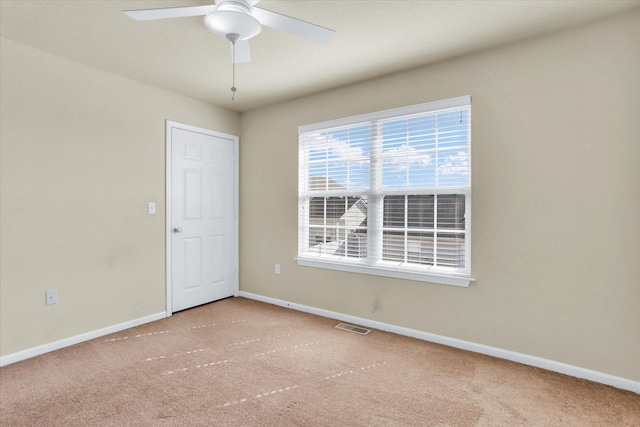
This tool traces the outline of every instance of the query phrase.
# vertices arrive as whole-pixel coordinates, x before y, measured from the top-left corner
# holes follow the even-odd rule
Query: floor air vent
[[[366,335],[371,332],[371,330],[363,327],[347,324],[343,323],[340,323],[334,327],[341,330],[352,332],[355,333],[362,335]]]

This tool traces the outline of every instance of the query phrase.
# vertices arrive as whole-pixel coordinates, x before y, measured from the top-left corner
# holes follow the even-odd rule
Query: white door
[[[170,135],[171,169],[170,197],[171,201],[171,221],[168,225],[171,267],[170,288],[170,312],[174,312],[235,295],[237,287],[237,239],[235,214],[236,190],[236,151],[237,139],[226,138],[214,132],[189,126],[168,122],[167,131]]]

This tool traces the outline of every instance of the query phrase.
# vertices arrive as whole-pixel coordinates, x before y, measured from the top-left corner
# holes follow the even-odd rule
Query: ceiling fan
[[[236,63],[247,62],[251,60],[248,40],[260,33],[263,25],[321,44],[327,44],[333,36],[335,31],[301,20],[254,6],[261,0],[215,0],[215,4],[210,5],[149,9],[131,10],[123,11],[126,15],[139,21],[204,15],[204,24],[211,31],[228,39],[232,49],[232,61]]]

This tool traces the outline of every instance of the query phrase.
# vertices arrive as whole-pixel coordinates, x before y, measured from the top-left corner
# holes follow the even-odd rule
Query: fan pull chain
[[[236,44],[235,41],[232,41],[232,85],[231,89],[232,95],[232,101],[235,101],[235,94],[237,90],[235,86],[235,48]]]

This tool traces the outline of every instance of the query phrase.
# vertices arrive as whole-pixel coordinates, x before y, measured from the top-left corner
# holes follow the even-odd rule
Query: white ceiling
[[[252,62],[236,65],[236,102],[231,101],[231,60],[228,42],[205,28],[201,17],[196,17],[140,22],[125,16],[121,11],[131,9],[209,4],[213,1],[173,0],[134,0],[122,1],[100,0],[0,0],[0,32],[1,36],[78,62],[237,111],[245,111],[272,103],[435,62],[494,46],[519,40],[620,12],[640,5],[640,0],[518,1],[437,1],[291,0],[263,0],[257,6],[333,29],[337,34],[326,47],[265,27],[262,33],[251,40]]]

